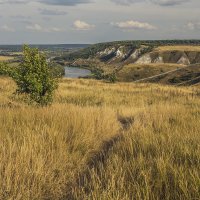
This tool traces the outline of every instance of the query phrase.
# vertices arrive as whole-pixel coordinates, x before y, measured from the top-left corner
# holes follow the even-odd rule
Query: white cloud
[[[0,4],[22,4],[27,3],[30,1],[22,0],[0,0]]]
[[[115,4],[125,5],[129,5],[135,3],[148,2],[148,1],[154,4],[156,4],[162,6],[173,6],[181,4],[187,2],[191,1],[189,0],[112,0],[110,1],[117,3]]]
[[[15,29],[6,25],[2,25],[4,26],[0,27],[0,30],[7,32],[15,32]]]
[[[186,28],[193,31],[196,30],[200,30],[200,22],[190,22],[186,24],[185,27]]]
[[[34,2],[39,2],[43,4],[52,5],[69,6],[73,6],[81,4],[91,3],[91,1],[89,0],[0,0],[0,4],[24,4]]]
[[[94,28],[96,26],[87,23],[83,21],[77,20],[74,22],[74,29],[79,30],[90,30]]]
[[[38,24],[32,24],[34,25],[30,25],[26,26],[26,29],[30,30],[39,31],[43,31],[43,28]]]
[[[137,21],[130,20],[130,21],[119,22],[113,23],[112,21],[111,25],[121,29],[140,29],[151,30],[155,30],[156,28],[156,27],[150,24],[145,22],[145,23]]]
[[[40,26],[42,25],[36,24],[32,24],[34,25],[30,25],[26,26],[26,29],[29,30],[39,32],[59,32],[64,31],[62,29],[55,27],[47,28]]]
[[[56,27],[53,27],[49,29],[48,28],[49,32],[62,32],[64,30]]]

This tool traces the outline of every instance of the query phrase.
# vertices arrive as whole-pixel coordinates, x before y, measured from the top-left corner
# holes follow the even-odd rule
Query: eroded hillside
[[[101,69],[105,73],[111,73],[115,74],[118,81],[124,81],[126,82],[135,81],[168,72],[174,72],[177,68],[179,76],[180,73],[183,77],[178,76],[180,80],[188,81],[192,78],[195,78],[200,75],[198,65],[200,62],[200,41],[148,41],[138,42],[128,41],[126,42],[121,42],[105,43],[93,45],[87,48],[73,53],[60,58],[64,63],[72,66],[77,66],[91,69],[92,70],[97,69]],[[153,82],[158,81],[165,83],[182,83],[179,81],[173,81],[176,77],[177,72],[170,75],[170,80],[166,80],[166,76],[164,75],[165,81],[162,80],[163,75],[158,79],[154,79]],[[197,65],[196,67],[191,69],[189,68],[187,72],[179,70],[190,65]],[[188,76],[183,73],[192,73],[195,72],[195,76],[192,74]],[[171,80],[171,76],[174,76],[172,82]]]

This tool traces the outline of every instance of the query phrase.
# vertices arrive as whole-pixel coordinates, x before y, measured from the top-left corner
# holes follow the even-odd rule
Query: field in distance
[[[7,61],[15,59],[14,58],[14,56],[4,56],[0,55],[0,61]]]
[[[185,45],[181,45],[177,46],[178,45],[175,45],[171,46],[162,46],[155,48],[155,50],[162,51],[195,51],[200,52],[200,46]]]
[[[21,96],[14,96],[15,84],[8,78],[0,77],[0,158],[1,162],[0,169],[0,199],[66,199],[87,200],[106,199],[110,200],[151,199],[198,199],[200,195],[200,184],[199,180],[200,174],[200,97],[200,86],[186,87],[177,87],[152,84],[142,84],[124,83],[108,84],[101,81],[62,79],[59,84],[59,88],[56,94],[53,106],[44,108],[32,107],[24,103]]]
[[[123,66],[123,68],[117,72],[117,80],[125,82],[130,82],[135,81],[146,78],[154,76],[171,71],[178,69],[182,69],[182,68],[186,67],[186,65],[176,64],[170,64],[162,63],[164,64],[156,63],[153,63],[149,64],[131,64]]]

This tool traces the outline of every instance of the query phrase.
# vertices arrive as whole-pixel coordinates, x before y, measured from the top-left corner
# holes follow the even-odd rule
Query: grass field
[[[154,50],[163,51],[191,51],[200,52],[200,46],[182,45],[176,46],[178,45],[175,45],[171,46],[160,46]]]
[[[200,87],[175,87],[150,84],[141,84],[125,83],[109,84],[92,80],[78,80],[64,79],[60,81],[59,88],[55,95],[55,101],[51,107],[39,108],[29,106],[22,102],[20,96],[14,96],[15,85],[10,79],[0,77],[0,158],[1,162],[0,169],[0,199],[18,200],[47,199],[68,199],[93,200],[100,199],[105,200],[156,199],[199,199],[200,195],[200,101]]]
[[[10,56],[0,56],[0,61],[6,61],[14,59],[14,57]]]
[[[165,63],[167,64],[153,63],[151,64],[133,64],[125,65],[117,74],[117,79],[120,81],[125,81],[130,82],[145,78],[149,77],[163,73],[180,68],[184,67],[186,65],[175,64]]]

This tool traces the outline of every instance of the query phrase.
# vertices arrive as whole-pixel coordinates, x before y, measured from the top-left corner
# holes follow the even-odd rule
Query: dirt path
[[[90,173],[92,169],[96,169],[95,170],[97,174],[100,173],[99,164],[104,165],[105,165],[106,160],[109,159],[110,153],[114,146],[124,138],[124,132],[130,128],[134,122],[134,119],[132,118],[125,118],[119,117],[118,120],[120,123],[122,128],[120,130],[117,134],[108,140],[103,142],[101,146],[97,151],[93,152],[91,156],[89,157],[87,163],[86,161],[86,165],[85,170],[78,174],[76,181],[74,182],[70,188],[70,189],[67,194],[63,199],[64,200],[77,200],[73,195],[74,188],[83,188],[85,184],[86,181],[87,183],[91,181]],[[88,195],[91,191],[87,191]]]
[[[182,70],[189,67],[190,66],[185,66],[187,67],[183,67],[178,69],[168,71],[160,74],[149,77],[134,81],[134,83],[137,83],[149,80],[155,78],[169,74],[175,72]]]

